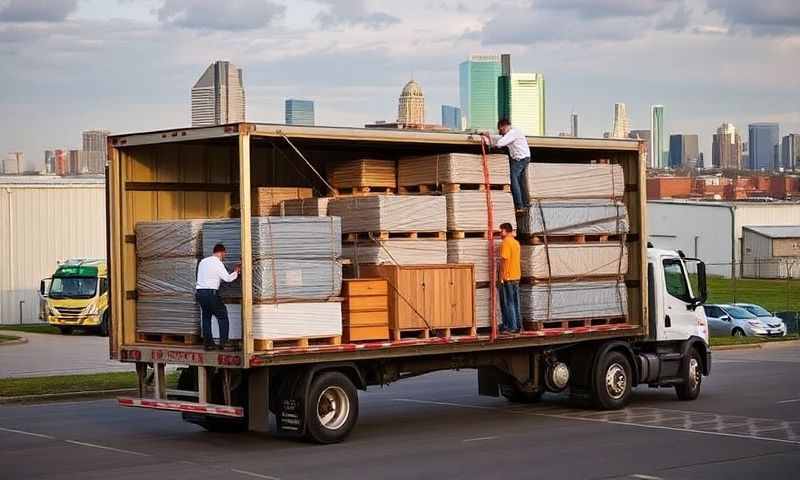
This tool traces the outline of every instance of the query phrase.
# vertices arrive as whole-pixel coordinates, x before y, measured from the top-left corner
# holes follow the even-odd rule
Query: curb
[[[714,346],[712,344],[711,348],[712,352],[715,351],[736,350],[757,349],[762,349],[762,343],[755,343],[753,344],[732,345]]]
[[[4,341],[0,342],[0,347],[7,346],[24,344],[28,343],[28,339],[24,337],[20,337],[14,340]]]
[[[83,399],[88,400],[97,399],[114,398],[119,395],[125,394],[136,393],[138,390],[135,388],[131,389],[98,390],[94,391],[67,392],[52,394],[28,395],[5,397],[0,397],[0,405],[40,402],[44,403],[51,402],[56,402],[62,400]]]

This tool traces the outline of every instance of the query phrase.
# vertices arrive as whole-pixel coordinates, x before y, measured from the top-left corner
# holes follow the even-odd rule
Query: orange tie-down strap
[[[488,251],[490,278],[490,309],[491,341],[495,340],[497,336],[497,323],[496,312],[497,298],[496,275],[497,267],[495,258],[494,235],[494,226],[492,192],[490,184],[490,177],[486,147],[486,138],[481,136],[481,148],[483,173],[485,188],[485,194],[487,211]]]

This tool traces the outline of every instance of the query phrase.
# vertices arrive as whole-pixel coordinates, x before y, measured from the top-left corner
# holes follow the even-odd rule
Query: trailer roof
[[[242,131],[257,137],[281,138],[285,136],[293,139],[359,141],[363,142],[476,145],[480,142],[479,134],[473,133],[359,128],[353,127],[301,126],[265,123],[238,123],[207,127],[194,127],[110,135],[109,139],[112,146],[121,147],[185,141],[214,139],[237,136]],[[561,137],[528,137],[529,144],[534,147],[587,149],[596,150],[619,150],[638,151],[640,140]]]

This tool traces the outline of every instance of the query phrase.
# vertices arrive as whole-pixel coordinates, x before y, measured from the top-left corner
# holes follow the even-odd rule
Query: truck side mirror
[[[706,274],[706,266],[704,262],[700,261],[697,265],[697,275],[699,292],[699,296],[696,300],[698,301],[698,305],[705,303],[708,297],[707,285]]]
[[[42,279],[40,282],[40,295],[45,298],[48,296],[47,293],[47,282],[52,279],[47,278],[49,279]]]

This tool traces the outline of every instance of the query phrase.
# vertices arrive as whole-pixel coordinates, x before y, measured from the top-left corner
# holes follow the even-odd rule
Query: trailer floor
[[[637,478],[641,479],[750,478],[792,478],[800,467],[800,347],[794,342],[760,349],[714,352],[713,376],[705,379],[701,398],[695,402],[676,402],[672,390],[637,389],[634,403],[624,411],[610,413],[578,409],[551,395],[537,405],[510,405],[503,400],[476,396],[475,372],[444,372],[403,382],[362,395],[360,424],[348,442],[331,446],[314,446],[264,436],[209,434],[169,413],[119,408],[112,400],[62,404],[0,407],[0,478],[128,479],[157,478],[184,479],[327,479],[374,478],[397,479],[422,478]]]

